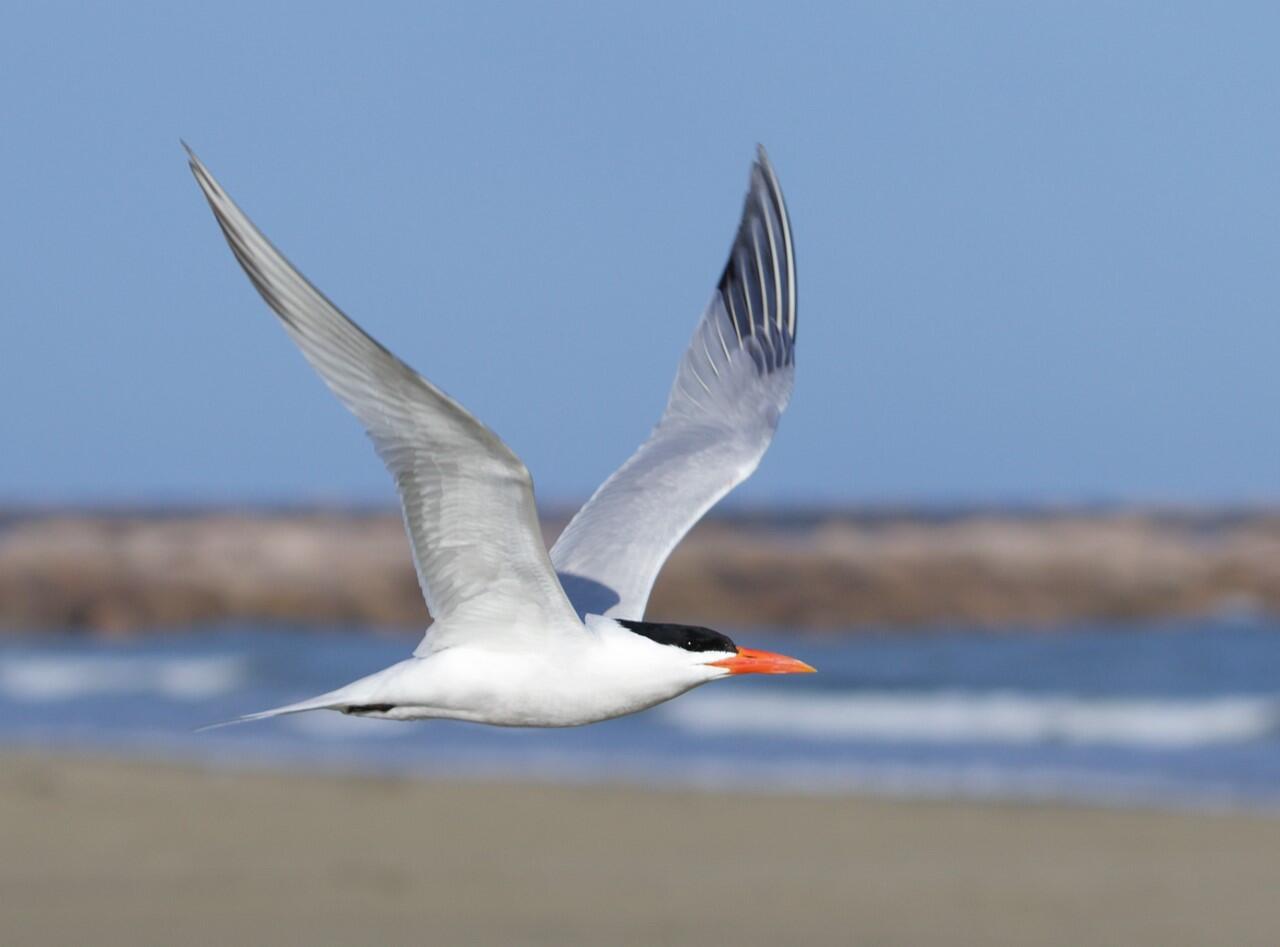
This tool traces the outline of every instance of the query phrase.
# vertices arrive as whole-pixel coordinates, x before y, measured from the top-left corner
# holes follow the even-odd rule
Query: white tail
[[[340,709],[350,702],[342,697],[348,688],[342,689],[302,701],[263,711],[247,714],[234,719],[197,728],[196,733],[238,724],[291,714],[324,709]]]

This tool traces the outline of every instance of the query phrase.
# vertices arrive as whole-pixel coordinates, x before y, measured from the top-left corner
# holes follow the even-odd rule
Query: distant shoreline
[[[1280,509],[1211,510],[1102,507],[1078,509],[797,510],[712,515],[675,550],[655,589],[649,617],[724,626],[793,629],[908,628],[945,622],[999,626],[1188,616],[1231,608],[1280,614]],[[0,630],[60,629],[118,632],[233,620],[420,628],[430,620],[420,598],[398,514],[382,510],[287,509],[59,510],[0,509]],[[548,541],[560,532],[566,516],[543,521]]]

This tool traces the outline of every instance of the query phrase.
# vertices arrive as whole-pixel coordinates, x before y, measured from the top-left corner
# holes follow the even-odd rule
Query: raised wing
[[[435,623],[419,651],[446,647],[460,634],[498,639],[533,627],[581,627],[555,575],[541,537],[529,473],[517,456],[490,430],[360,329],[294,268],[244,215],[189,148],[190,166],[232,250],[246,274],[328,386],[361,421],[396,482],[421,588]]]
[[[794,250],[786,207],[773,169],[762,146],[753,167],[740,225],[721,279],[682,359],[663,416],[646,442],[601,486],[567,526],[550,553],[562,583],[579,615],[594,613],[621,618],[642,619],[654,581],[672,549],[711,506],[754,471],[770,443],[793,386],[797,311]]]

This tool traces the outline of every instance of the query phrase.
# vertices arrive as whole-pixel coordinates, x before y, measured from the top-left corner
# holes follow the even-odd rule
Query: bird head
[[[739,647],[728,636],[709,628],[680,624],[617,620],[618,625],[657,643],[678,649],[689,663],[706,669],[711,673],[709,679],[745,674],[769,674],[810,673],[816,671],[813,667],[797,659],[768,651]]]

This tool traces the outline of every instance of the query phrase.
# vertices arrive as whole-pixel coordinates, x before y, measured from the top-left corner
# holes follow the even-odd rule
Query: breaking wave
[[[0,659],[0,696],[15,701],[38,702],[62,701],[91,697],[129,695],[152,695],[180,701],[198,701],[233,691],[247,679],[246,661],[234,656],[174,657],[95,655],[44,656],[18,656]]]
[[[692,732],[770,735],[826,741],[883,741],[927,743],[1068,744],[1099,744],[1171,749],[1263,740],[1280,735],[1280,699],[1247,695],[1207,698],[1103,698],[1006,692],[976,693],[969,692],[883,693],[867,692],[835,695],[700,695],[701,699],[672,703],[664,708],[666,721]]]

